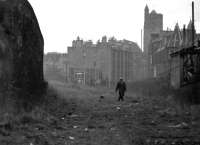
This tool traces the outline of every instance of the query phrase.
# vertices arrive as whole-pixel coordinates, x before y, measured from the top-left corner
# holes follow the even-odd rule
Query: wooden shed
[[[183,87],[183,86],[196,83],[200,81],[200,47],[198,47],[192,46],[194,47],[189,47],[183,48],[175,52],[171,53],[171,62],[170,83],[173,88],[177,89]]]

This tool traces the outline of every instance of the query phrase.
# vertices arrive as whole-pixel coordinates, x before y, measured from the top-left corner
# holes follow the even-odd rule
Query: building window
[[[157,75],[157,69],[155,65],[154,67],[154,76],[156,79]]]

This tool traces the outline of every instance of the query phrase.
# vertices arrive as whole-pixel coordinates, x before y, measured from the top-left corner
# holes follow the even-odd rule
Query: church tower
[[[147,46],[149,38],[148,37],[149,32],[148,28],[149,24],[149,9],[147,5],[146,5],[145,9],[144,12],[145,10],[144,17],[144,30],[143,28],[144,32],[143,37],[144,35],[143,40],[143,50],[146,55],[147,53]]]
[[[156,13],[156,11],[154,10],[150,13],[149,14],[149,9],[147,5],[146,6],[144,12],[145,13],[144,16],[144,32],[143,37],[144,35],[143,40],[143,50],[146,56],[148,56],[148,48],[151,38],[151,34],[154,33],[161,33],[159,32],[163,31],[163,15],[161,14]]]

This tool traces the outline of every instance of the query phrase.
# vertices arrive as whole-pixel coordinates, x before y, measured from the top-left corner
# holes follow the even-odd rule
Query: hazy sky
[[[93,40],[94,43],[103,36],[106,35],[109,37],[115,36],[118,39],[125,39],[130,40],[136,42],[140,47],[141,41],[141,29],[143,28],[144,18],[144,8],[147,3],[151,12],[154,8],[158,13],[162,13],[164,16],[164,29],[169,28],[173,29],[177,21],[181,27],[185,24],[187,24],[191,18],[191,4],[192,0],[29,0],[33,7],[37,17],[44,37],[45,43],[45,52],[50,52],[54,51],[61,52],[67,52],[67,47],[71,45],[73,40],[80,36],[81,39],[88,40]],[[200,33],[200,0],[194,0],[196,9],[195,8],[196,18],[195,16],[196,27]]]

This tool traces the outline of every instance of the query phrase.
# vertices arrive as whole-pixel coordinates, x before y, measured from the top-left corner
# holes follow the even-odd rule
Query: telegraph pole
[[[194,36],[195,38],[194,34],[195,36],[194,23],[194,1],[192,1],[192,47],[194,47],[194,38],[195,40]]]

